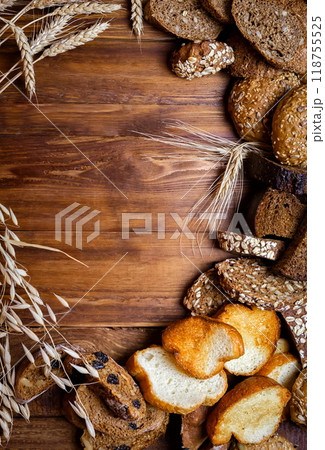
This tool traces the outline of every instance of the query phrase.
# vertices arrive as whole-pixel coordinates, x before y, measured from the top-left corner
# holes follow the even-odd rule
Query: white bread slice
[[[259,371],[256,375],[266,376],[273,379],[283,386],[290,390],[291,390],[294,383],[298,375],[302,368],[298,358],[290,353],[280,353],[272,355],[269,360]]]
[[[290,350],[290,344],[288,340],[284,338],[280,338],[277,342],[276,344],[276,348],[274,354],[281,353],[288,353]]]
[[[285,388],[270,378],[258,376],[253,376],[245,380],[237,385],[220,400],[209,416],[207,422],[207,430],[209,438],[214,445],[218,445],[226,443],[230,441],[232,434],[240,443],[249,444],[257,444],[266,440],[275,433],[280,423],[283,411],[291,396],[290,391]]]
[[[234,327],[211,318],[202,316],[196,316],[183,319],[173,323],[162,333],[162,343],[165,350],[174,354],[177,365],[183,369],[188,375],[202,379],[210,378],[220,372],[223,368],[225,362],[235,358],[238,358],[244,354],[244,346],[242,337]]]
[[[280,333],[280,321],[274,311],[262,310],[255,306],[247,306],[240,304],[228,304],[221,308],[213,317],[236,328],[243,338],[245,353],[240,358],[229,361],[224,364],[225,369],[231,373],[237,375],[249,376],[256,374],[261,367],[267,362],[274,352]]]
[[[189,376],[176,365],[175,358],[169,353],[159,346],[152,346],[146,349],[138,351],[130,357],[126,366],[128,371],[136,378],[140,385],[143,394],[147,402],[159,408],[163,411],[180,414],[186,414],[193,411],[203,404],[209,406],[213,405],[223,396],[227,389],[227,377],[224,371],[219,372],[218,374],[206,380],[201,380]]]

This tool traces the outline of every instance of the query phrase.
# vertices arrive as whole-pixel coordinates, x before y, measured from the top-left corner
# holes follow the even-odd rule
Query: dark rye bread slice
[[[234,0],[232,6],[232,13],[236,23],[240,31],[244,36],[265,58],[269,62],[275,66],[289,70],[292,70],[292,61],[299,57],[299,51],[306,45],[306,6],[303,0]]]
[[[144,15],[146,20],[153,25],[158,27],[179,37],[193,41],[198,40],[203,40],[216,39],[223,28],[219,23],[214,20],[201,5],[200,0],[185,0],[181,1],[163,0],[149,0],[145,6]]]
[[[229,24],[234,22],[234,20],[231,11],[232,0],[201,0],[202,5],[215,19],[222,23]]]
[[[261,152],[251,152],[248,156],[245,163],[245,167],[247,175],[272,187],[279,190],[288,192],[297,195],[303,195],[307,193],[307,171],[303,168],[293,167],[286,165],[282,165],[271,156]]]
[[[301,362],[303,367],[307,367],[307,305],[306,296],[302,299],[298,300],[292,305],[284,307],[281,313],[287,324],[292,339],[299,354]]]
[[[119,417],[125,420],[137,420],[143,418],[146,413],[146,405],[143,397],[137,384],[128,372],[105,353],[98,351],[98,352],[83,355],[84,360],[95,369],[96,369],[99,375],[99,379],[95,379],[89,378],[92,383],[89,387],[100,396],[111,410]]]
[[[232,298],[246,304],[252,304],[260,308],[273,309],[281,311],[288,306],[289,308],[299,301],[304,301],[306,296],[307,288],[306,282],[290,280],[283,276],[274,274],[271,267],[263,263],[258,260],[246,258],[239,258],[237,259],[228,259],[218,264],[219,281],[226,293]]]
[[[275,266],[274,268],[275,272],[287,277],[291,279],[298,280],[307,281],[307,220],[306,215],[294,238]]]
[[[207,416],[211,408],[203,405],[194,411],[188,414],[181,416],[181,426],[182,448],[184,449],[195,450],[199,449],[202,443],[207,439],[207,435],[206,428],[205,424]]]
[[[292,194],[274,189],[270,188],[257,194],[252,198],[250,209],[247,217],[249,222],[253,224],[254,232],[257,237],[267,237],[272,236],[291,239],[293,238],[306,211],[306,204],[301,201],[298,197]]]

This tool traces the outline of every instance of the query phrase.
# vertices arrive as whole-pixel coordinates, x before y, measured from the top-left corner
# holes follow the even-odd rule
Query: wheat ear
[[[52,43],[63,30],[71,18],[72,17],[67,15],[65,16],[59,16],[55,17],[49,22],[46,25],[36,36],[30,43],[30,45],[33,55],[38,53],[44,49],[47,46]]]
[[[137,37],[141,36],[143,32],[143,7],[142,0],[131,0],[131,13],[132,29],[134,33]]]
[[[2,12],[14,5],[14,4],[16,0],[0,0],[0,12]]]
[[[110,5],[97,2],[84,2],[80,3],[68,4],[54,10],[53,12],[48,14],[47,16],[64,15],[68,15],[73,16],[77,15],[100,14],[108,14],[116,11],[122,8],[120,4],[114,4]]]

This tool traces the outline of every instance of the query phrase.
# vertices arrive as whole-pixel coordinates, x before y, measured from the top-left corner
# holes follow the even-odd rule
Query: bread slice
[[[229,24],[235,22],[232,16],[231,9],[232,0],[201,0],[202,5],[216,20],[222,23]]]
[[[288,326],[291,337],[299,354],[303,368],[307,366],[307,305],[306,298],[302,298],[304,299],[299,300],[293,305],[285,307],[281,312],[281,314],[285,320]]]
[[[278,449],[285,450],[294,450],[295,448],[292,443],[282,436],[276,434],[272,436],[266,441],[261,444],[242,444],[238,442],[230,450],[280,450]]]
[[[307,425],[307,369],[304,369],[299,375],[293,386],[292,391],[292,397],[290,403],[290,414],[292,421],[296,423],[303,428],[306,429]]]
[[[270,311],[262,310],[254,306],[250,307],[239,304],[230,304],[225,306],[213,317],[220,321],[229,324],[236,328],[242,336],[245,350],[244,355],[237,359],[226,362],[224,366],[227,371],[235,375],[239,375],[248,376],[253,375],[259,371],[270,358],[274,352],[280,332],[280,323],[275,311]]]
[[[260,443],[266,440],[275,433],[280,423],[283,411],[291,396],[290,391],[269,378],[258,376],[254,376],[249,378],[238,384],[221,399],[210,414],[207,421],[207,429],[209,438],[214,445],[227,444],[233,435],[240,443],[249,444],[255,444]]]
[[[234,0],[232,4],[232,13],[236,23],[240,31],[247,40],[262,54],[264,58],[274,66],[286,69],[291,71],[292,66],[291,62],[296,59],[301,49],[305,47],[306,43],[306,6],[303,0]]]
[[[218,264],[219,280],[223,288],[230,297],[241,302],[258,306],[262,308],[266,308],[275,309],[281,311],[287,307],[289,308],[300,301],[305,301],[307,286],[306,282],[289,280],[281,275],[275,275],[270,267],[255,259],[239,258],[237,259],[228,259]]]
[[[150,23],[181,38],[187,39],[192,41],[199,40],[203,40],[216,39],[221,31],[223,27],[212,18],[202,6],[199,0],[183,0],[182,2],[167,0],[149,0],[145,6],[144,15],[146,20]]]
[[[147,402],[165,411],[180,414],[186,414],[193,411],[202,405],[210,406],[216,403],[223,395],[227,389],[227,378],[224,371],[219,372],[218,374],[206,380],[200,380],[189,376],[176,365],[175,358],[169,353],[159,346],[152,346],[148,348],[137,352],[127,361],[127,368],[132,375],[137,379],[140,385],[144,396]]]
[[[278,261],[274,268],[275,272],[280,274],[288,278],[296,280],[300,280],[307,281],[307,219],[306,215],[298,230],[293,240],[289,245],[287,249]]]
[[[270,188],[257,195],[252,201],[251,208],[248,214],[248,220],[253,223],[255,235],[258,237],[268,237],[273,236],[292,239],[293,238],[306,211],[306,204],[301,201],[296,195]]]
[[[226,361],[238,358],[244,354],[244,348],[242,336],[238,332],[233,326],[218,321],[208,317],[198,316],[183,319],[175,322],[165,329],[162,335],[162,343],[165,350],[173,354],[177,365],[190,376],[195,378],[206,379],[215,375],[222,370]]]
[[[207,438],[206,426],[205,425],[206,419],[209,412],[210,408],[206,406],[201,406],[190,414],[182,415],[181,422],[181,426],[182,448],[184,449],[195,450],[199,449],[201,445]]]
[[[301,365],[297,357],[289,353],[278,353],[273,355],[265,365],[258,371],[256,375],[266,376],[273,379],[283,386],[290,390],[291,390],[294,383],[301,369]]]
[[[276,344],[276,348],[274,354],[284,353],[288,353],[290,350],[290,344],[288,340],[284,338],[280,338],[277,342]]]
[[[224,303],[228,301],[228,298],[221,288],[218,280],[219,276],[216,268],[212,268],[206,272],[201,274],[191,287],[187,291],[186,295],[183,301],[184,306],[191,311],[191,315],[211,315],[217,311]]]
[[[224,231],[219,231],[217,234],[218,243],[221,249],[228,252],[243,255],[248,255],[276,261],[285,248],[285,244],[284,241],[267,239]]]

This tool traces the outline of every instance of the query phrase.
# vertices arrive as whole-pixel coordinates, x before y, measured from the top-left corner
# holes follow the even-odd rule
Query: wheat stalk
[[[110,5],[97,2],[81,2],[83,3],[68,4],[63,6],[56,9],[51,13],[48,14],[48,16],[63,15],[68,15],[73,16],[78,15],[101,14],[109,14],[118,10],[121,9],[121,5],[115,4]]]
[[[138,38],[142,35],[143,31],[143,7],[142,0],[131,0],[131,13],[132,29],[134,33]]]
[[[2,12],[9,8],[13,6],[16,0],[0,0],[0,12]]]

